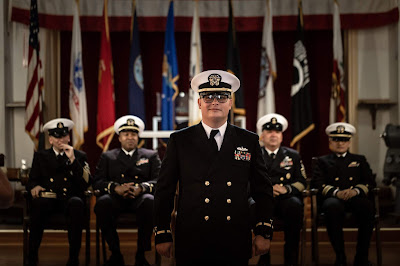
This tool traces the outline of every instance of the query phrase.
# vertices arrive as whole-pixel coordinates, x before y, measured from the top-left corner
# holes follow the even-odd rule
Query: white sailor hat
[[[337,123],[330,124],[325,130],[326,133],[329,137],[334,138],[339,138],[337,139],[343,138],[348,140],[349,139],[356,133],[356,131],[355,127],[348,123],[341,122],[337,122]]]
[[[139,117],[132,115],[125,115],[116,120],[114,124],[114,129],[115,131],[118,136],[121,131],[133,131],[139,134],[144,130],[145,126],[143,121]]]
[[[280,131],[284,132],[287,128],[288,127],[288,123],[287,119],[283,116],[279,114],[274,113],[270,113],[260,118],[257,123],[257,128],[260,132],[263,130],[273,130]]]
[[[60,138],[68,135],[70,130],[73,128],[74,124],[72,120],[64,118],[58,118],[52,120],[48,122],[44,125],[43,129],[44,133],[47,130],[49,135],[58,138]]]
[[[222,92],[220,91],[226,92],[233,93],[237,91],[240,86],[240,82],[238,78],[234,75],[226,71],[218,70],[209,70],[200,73],[193,77],[191,81],[191,87],[194,91],[199,93],[206,92]]]

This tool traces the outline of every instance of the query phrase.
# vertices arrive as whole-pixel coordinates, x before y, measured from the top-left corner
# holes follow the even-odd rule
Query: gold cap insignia
[[[127,122],[128,127],[129,126],[133,126],[135,123],[134,119],[128,119]]]
[[[340,125],[338,126],[337,127],[337,133],[344,133],[345,129],[345,127],[341,125]]]
[[[277,120],[274,116],[272,119],[271,117],[271,122],[272,124],[276,124],[277,122]]]
[[[218,74],[212,74],[208,77],[210,85],[213,86],[219,86],[219,84],[221,80],[221,76]]]
[[[64,126],[62,122],[59,122],[57,125],[58,128],[63,128]]]

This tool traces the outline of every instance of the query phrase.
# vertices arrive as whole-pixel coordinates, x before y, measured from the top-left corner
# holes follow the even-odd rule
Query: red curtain
[[[328,139],[324,131],[328,123],[332,65],[332,31],[327,30],[305,32],[305,42],[307,50],[310,70],[313,114],[314,121],[316,128],[301,141],[301,154],[308,173],[310,169],[311,157],[328,153]],[[85,142],[82,148],[88,155],[90,165],[93,171],[101,153],[101,149],[96,144],[96,123],[99,51],[100,47],[100,32],[82,32],[84,74],[86,87],[89,124],[89,130],[85,135]],[[239,43],[241,55],[245,101],[246,107],[247,129],[255,132],[257,119],[257,101],[259,78],[261,38],[261,32],[238,32],[237,36]],[[156,115],[156,92],[161,92],[161,65],[163,53],[164,32],[140,32],[142,54],[145,92],[147,129],[151,129],[151,118]],[[289,122],[289,128],[284,134],[284,145],[288,146],[291,139],[290,117],[291,99],[290,94],[292,79],[293,48],[295,39],[295,32],[291,31],[274,32],[278,76],[275,85],[276,111],[286,117]],[[111,32],[112,58],[113,56],[116,118],[128,113],[127,98],[129,47],[129,32]],[[213,69],[225,69],[225,63],[227,40],[227,33],[217,33],[207,32],[202,34],[203,60],[204,70]],[[71,40],[71,32],[65,30],[61,35],[61,96],[62,117],[69,117],[68,102],[70,50]],[[187,92],[189,88],[189,78],[188,74],[190,45],[190,32],[175,32],[176,40],[180,78],[178,83],[180,91]],[[120,146],[115,135],[109,149]]]

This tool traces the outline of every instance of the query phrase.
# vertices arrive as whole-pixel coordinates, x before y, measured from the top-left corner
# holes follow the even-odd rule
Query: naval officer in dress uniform
[[[177,265],[248,265],[248,259],[253,255],[265,254],[269,249],[272,232],[272,185],[269,179],[256,134],[227,123],[228,114],[232,106],[232,94],[239,89],[240,81],[233,75],[227,72],[218,70],[209,70],[198,74],[191,80],[191,88],[199,94],[198,104],[202,114],[202,121],[198,124],[171,134],[161,169],[155,197],[155,238],[157,250],[162,256],[172,257],[172,243],[173,239],[170,225],[175,193],[178,183],[179,193],[175,231],[175,255]],[[250,209],[248,203],[248,184],[250,194],[257,203],[255,224],[251,224]],[[251,228],[254,228],[255,237],[252,241]]]
[[[262,132],[260,139],[264,145],[262,150],[267,169],[273,185],[274,201],[274,216],[284,221],[284,235],[285,239],[284,252],[284,261],[285,265],[297,265],[300,235],[303,219],[303,207],[302,192],[306,186],[306,176],[305,169],[300,156],[298,152],[287,147],[281,146],[283,138],[283,132],[288,128],[288,123],[285,117],[279,114],[271,113],[260,118],[257,123],[257,128]],[[269,253],[260,257],[258,265],[269,265]]]
[[[356,254],[354,261],[354,266],[365,266],[370,265],[368,258],[368,252],[373,228],[374,216],[374,209],[371,201],[367,198],[370,190],[375,184],[372,172],[365,156],[349,153],[349,147],[352,136],[356,133],[356,129],[350,124],[340,122],[329,125],[326,129],[326,133],[329,137],[329,147],[332,153],[318,158],[318,162],[314,170],[313,176],[312,187],[317,188],[322,206],[322,210],[326,215],[327,230],[331,243],[336,254],[336,260],[335,265],[346,265],[346,260],[343,235],[343,223],[345,212],[352,212],[355,216],[358,223],[358,234]]]
[[[78,258],[81,245],[82,228],[84,224],[85,214],[85,207],[84,192],[91,183],[91,179],[89,167],[87,163],[87,157],[85,153],[74,149],[68,144],[70,140],[69,131],[73,128],[74,124],[70,119],[59,118],[50,121],[44,125],[43,131],[49,133],[49,141],[52,146],[50,149],[39,151],[34,154],[32,166],[26,188],[32,195],[30,232],[29,237],[29,254],[28,259],[30,265],[37,265],[38,257],[38,251],[41,241],[43,233],[43,225],[50,214],[58,211],[65,212],[66,219],[68,226],[69,252],[69,259],[66,265],[79,265],[79,259]]]
[[[102,195],[98,198],[94,209],[99,221],[102,232],[112,254],[106,265],[114,265],[119,266],[124,265],[124,260],[120,251],[119,238],[116,229],[118,216],[122,212],[135,212],[137,216],[138,230],[137,249],[135,261],[135,266],[150,265],[145,258],[145,251],[151,250],[151,239],[153,228],[153,206],[155,186],[157,181],[161,162],[157,152],[152,150],[142,148],[138,148],[139,135],[144,129],[144,122],[138,117],[131,115],[127,115],[118,119],[114,124],[114,131],[118,134],[121,147],[106,152],[102,154],[97,166],[94,178],[94,188],[100,191]]]

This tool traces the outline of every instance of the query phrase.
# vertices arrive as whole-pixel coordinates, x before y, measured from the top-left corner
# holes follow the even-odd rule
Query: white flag
[[[73,145],[75,149],[79,149],[84,142],[84,134],[88,129],[87,106],[84,79],[82,57],[82,52],[81,35],[78,6],[78,1],[76,0],[74,6],[73,23],[72,36],[71,53],[70,76],[69,105],[70,115],[75,125],[73,132]]]
[[[198,1],[196,0],[194,4],[194,12],[192,25],[191,40],[190,63],[189,76],[190,74],[190,80],[197,74],[203,71],[202,56],[201,40],[200,33],[200,24],[198,12]],[[189,101],[188,105],[189,111],[188,109],[189,119],[189,126],[199,123],[202,118],[200,110],[198,104],[199,95],[191,89],[189,89]]]
[[[262,40],[262,44],[260,72],[259,95],[258,102],[258,106],[257,119],[259,119],[266,114],[275,112],[275,100],[273,83],[276,77],[276,64],[274,46],[272,30],[272,5],[270,0],[267,0],[266,11],[264,19]]]

